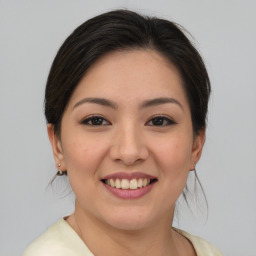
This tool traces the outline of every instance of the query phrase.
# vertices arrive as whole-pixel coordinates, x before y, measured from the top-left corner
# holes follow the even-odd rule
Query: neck
[[[170,214],[153,225],[149,227],[137,230],[121,230],[104,223],[92,216],[87,214],[77,207],[75,211],[68,219],[67,222],[71,225],[94,255],[114,256],[125,255],[145,255],[149,256],[154,255],[179,255],[175,245],[175,232],[171,230],[173,214]],[[101,245],[99,247],[99,240]]]

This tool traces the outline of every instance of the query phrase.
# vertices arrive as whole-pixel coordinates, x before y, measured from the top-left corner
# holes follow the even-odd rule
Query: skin
[[[171,229],[176,201],[182,192],[187,180],[189,171],[194,169],[193,162],[197,163],[201,155],[205,137],[204,129],[195,136],[193,132],[189,104],[182,86],[182,80],[175,66],[154,50],[131,50],[111,53],[103,57],[93,65],[79,83],[72,95],[62,119],[60,137],[55,136],[52,123],[48,125],[48,134],[51,142],[57,168],[61,170],[67,170],[71,185],[76,197],[76,201],[74,214],[70,215],[67,221],[95,255],[196,255],[193,247],[188,240]],[[157,181],[150,192],[140,198],[134,199],[121,199],[113,195],[106,189],[101,180],[104,176],[118,172],[141,172],[157,177]],[[113,102],[116,108],[88,102],[83,102],[83,99],[92,97],[103,98]],[[144,107],[140,106],[147,100],[169,97],[177,102],[170,102]],[[94,125],[90,122],[81,122],[92,115],[101,116],[103,121],[100,125]],[[163,116],[169,119],[162,119],[162,125],[157,126],[154,119],[156,115]],[[101,243],[100,249],[97,242]]]

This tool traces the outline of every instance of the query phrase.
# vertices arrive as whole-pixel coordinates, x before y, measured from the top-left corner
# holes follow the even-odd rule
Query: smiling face
[[[56,164],[61,163],[61,170],[67,170],[71,185],[76,197],[76,211],[81,211],[85,216],[115,228],[132,230],[146,227],[164,221],[170,225],[176,201],[185,186],[189,171],[193,169],[193,161],[198,162],[204,142],[204,131],[195,137],[193,131],[189,104],[182,86],[181,78],[176,68],[161,55],[152,50],[135,50],[128,51],[114,52],[103,57],[90,68],[73,93],[62,118],[60,139],[54,134],[52,125],[48,125],[48,132],[53,148]]]

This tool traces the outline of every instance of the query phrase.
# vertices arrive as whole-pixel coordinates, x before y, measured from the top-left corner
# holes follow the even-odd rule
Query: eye
[[[100,116],[92,116],[90,117],[85,119],[81,121],[81,124],[91,126],[101,126],[110,125],[110,121],[109,123],[107,120]]]
[[[171,119],[164,116],[157,116],[153,118],[146,123],[146,125],[153,126],[166,126],[170,125],[177,124],[176,122]]]

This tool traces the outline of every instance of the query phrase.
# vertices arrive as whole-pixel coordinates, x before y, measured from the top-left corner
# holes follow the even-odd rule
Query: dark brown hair
[[[88,69],[100,58],[104,55],[110,52],[119,50],[146,49],[152,49],[158,52],[176,66],[180,73],[185,91],[189,102],[194,133],[196,133],[206,126],[206,122],[209,96],[211,90],[209,78],[204,64],[200,55],[178,25],[170,21],[153,17],[143,16],[134,12],[126,10],[115,10],[95,17],[87,21],[81,25],[68,37],[60,48],[54,60],[48,77],[45,94],[45,115],[48,123],[53,123],[55,134],[60,134],[62,116],[71,96],[80,80],[86,73]]]

